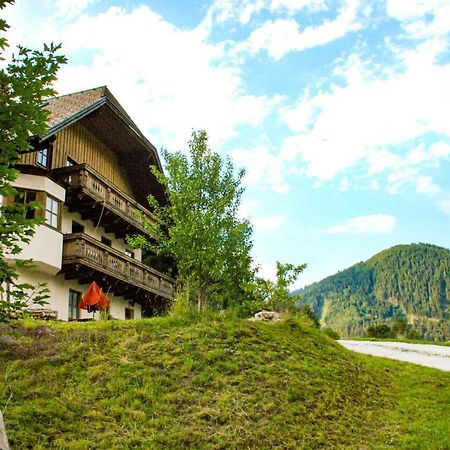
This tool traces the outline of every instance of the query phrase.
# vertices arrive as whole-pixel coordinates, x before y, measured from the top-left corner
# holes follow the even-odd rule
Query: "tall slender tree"
[[[178,271],[178,280],[191,299],[200,310],[207,304],[223,308],[235,302],[240,302],[244,295],[244,284],[254,276],[251,267],[252,228],[249,222],[238,217],[238,211],[243,191],[241,184],[244,171],[240,171],[236,174],[231,159],[223,159],[209,148],[206,131],[194,131],[189,144],[189,153],[162,151],[165,162],[166,175],[153,168],[153,173],[166,188],[168,195],[168,204],[162,207],[153,195],[149,197],[149,202],[163,226],[148,224],[157,239],[152,243],[141,237],[132,238],[131,242],[135,245],[147,248],[158,255],[173,258]]]

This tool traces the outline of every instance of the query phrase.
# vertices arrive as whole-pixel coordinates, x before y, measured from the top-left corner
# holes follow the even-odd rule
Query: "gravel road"
[[[356,352],[398,360],[405,361],[425,366],[436,368],[445,371],[450,371],[450,347],[424,344],[415,344],[396,342],[362,341],[350,340],[339,340],[338,342],[348,349]]]

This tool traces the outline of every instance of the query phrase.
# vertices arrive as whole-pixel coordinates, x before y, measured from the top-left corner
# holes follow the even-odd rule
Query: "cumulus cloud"
[[[253,219],[252,223],[253,223],[255,230],[271,231],[279,229],[286,221],[288,217],[281,215],[276,215],[257,219]]]
[[[238,126],[258,127],[279,101],[266,95],[254,95],[246,93],[243,87],[241,68],[225,57],[224,43],[210,43],[203,28],[182,29],[170,23],[145,5],[132,8],[112,6],[97,13],[82,14],[69,20],[58,19],[60,14],[70,13],[72,6],[65,0],[59,0],[47,22],[53,21],[54,27],[40,26],[40,42],[63,41],[63,50],[71,63],[61,69],[56,87],[61,94],[106,84],[141,128],[158,147],[163,145],[170,149],[184,148],[193,128],[206,129],[210,136],[212,146],[216,146],[238,134]],[[76,5],[87,6],[91,0],[77,0]],[[26,27],[13,27],[14,30],[30,29],[30,24]],[[27,44],[27,38],[20,41]]]
[[[283,142],[283,152],[292,160],[298,158],[305,167],[307,175],[322,180],[329,180],[356,166],[366,167],[368,175],[410,170],[432,164],[436,166],[443,159],[448,158],[450,134],[445,118],[450,116],[450,84],[446,80],[450,79],[450,65],[436,62],[443,48],[427,42],[412,50],[399,52],[401,70],[378,73],[370,60],[364,60],[359,54],[351,54],[339,67],[335,74],[341,79],[340,83],[332,84],[328,89],[315,92],[308,90],[299,98],[297,105],[283,108],[280,113],[293,134]],[[421,138],[422,144],[415,143]]]
[[[324,45],[337,39],[352,31],[358,30],[362,25],[358,19],[359,0],[347,0],[344,6],[334,20],[325,20],[319,25],[311,25],[302,30],[300,28],[300,24],[294,19],[279,19],[266,21],[263,25],[252,32],[247,41],[239,46],[239,51],[248,51],[252,54],[255,54],[262,50],[266,50],[274,59],[279,59],[289,52],[296,51],[301,51],[306,49]],[[274,5],[279,8],[280,1]],[[284,3],[289,5],[288,1]]]
[[[58,15],[68,19],[75,17],[83,11],[90,5],[98,1],[99,0],[54,0],[48,1],[45,2],[49,5],[56,7]]]
[[[211,5],[203,22],[203,26],[210,28],[216,23],[222,24],[228,21],[237,22],[243,25],[247,24],[259,13],[264,10],[273,13],[287,12],[291,14],[305,9],[311,12],[317,12],[329,9],[325,0],[215,0]]]
[[[238,166],[243,166],[246,170],[246,174],[244,178],[244,184],[248,186],[257,185],[263,190],[269,189],[279,193],[285,193],[289,191],[289,186],[285,179],[285,165],[283,159],[280,155],[276,155],[270,152],[268,148],[263,146],[259,146],[254,148],[248,149],[237,148],[229,153]]]
[[[348,219],[341,224],[331,226],[324,231],[329,234],[382,234],[391,232],[395,227],[397,222],[395,216],[380,214],[373,214],[375,215],[360,216]]]
[[[419,176],[416,181],[416,192],[419,193],[433,195],[437,194],[441,192],[441,188],[436,184],[435,184],[430,176]]]
[[[401,22],[404,29],[408,34],[416,38],[433,37],[446,34],[450,31],[450,3],[446,0],[409,0],[406,2],[403,0],[387,0],[386,5],[387,14],[391,17]]]

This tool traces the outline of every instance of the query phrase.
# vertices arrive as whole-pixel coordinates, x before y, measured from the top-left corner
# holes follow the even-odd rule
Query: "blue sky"
[[[220,0],[152,1],[116,0],[19,0],[4,13],[11,27],[9,34],[10,43],[38,47],[44,42],[62,42],[69,64],[62,69],[56,87],[61,94],[106,84],[157,148],[164,146],[170,150],[185,149],[192,127],[208,130],[212,148],[247,170],[241,215],[248,217],[254,224],[254,256],[264,276],[273,276],[276,261],[309,264],[296,286],[306,285],[367,258],[387,247],[401,243],[426,242],[450,248],[450,2],[446,0]]]

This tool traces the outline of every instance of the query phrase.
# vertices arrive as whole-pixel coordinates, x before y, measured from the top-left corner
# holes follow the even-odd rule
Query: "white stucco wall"
[[[37,270],[53,275],[55,275],[61,268],[63,237],[59,231],[45,225],[40,225],[35,228],[35,233],[29,243],[21,245],[22,251],[17,255],[9,255],[6,259],[33,259],[35,265]],[[17,178],[13,183],[15,187],[20,188],[46,192],[61,201],[65,200],[65,190],[60,186],[45,176],[41,176],[25,174],[20,173]]]
[[[28,244],[21,244],[22,250],[18,255],[9,255],[6,259],[32,259],[37,270],[53,275],[57,274],[61,268],[63,240],[63,235],[58,231],[45,225],[38,225],[35,229],[35,233]]]
[[[43,307],[58,311],[58,319],[68,321],[68,313],[69,291],[70,289],[81,292],[82,296],[86,292],[88,285],[81,285],[75,280],[66,280],[62,274],[55,276],[36,270],[31,271],[22,269],[19,273],[21,281],[35,285],[39,282],[46,283],[50,291],[50,296],[47,300],[48,304]],[[105,291],[110,302],[110,314],[113,318],[120,319],[125,319],[125,309],[129,308],[134,310],[134,318],[137,319],[141,318],[141,305],[136,303],[132,307],[127,299],[126,301],[122,296],[115,296]],[[80,319],[92,318],[99,319],[100,315],[97,311],[94,315],[84,310],[80,310]],[[41,306],[31,306],[31,308],[41,308]]]
[[[33,190],[39,191],[43,191],[51,195],[56,198],[62,202],[64,202],[65,198],[65,189],[50,179],[44,176],[40,176],[20,173],[19,174],[15,181],[12,183],[14,187]]]
[[[58,311],[58,320],[68,320],[68,312],[69,290],[79,291],[83,296],[89,285],[80,285],[77,280],[66,280],[62,274],[58,274],[61,268],[63,247],[63,235],[72,232],[72,220],[84,226],[86,234],[100,241],[102,236],[110,239],[114,249],[124,253],[126,249],[133,251],[137,262],[142,260],[141,250],[133,249],[122,239],[117,239],[113,233],[106,233],[103,227],[96,227],[92,221],[82,220],[81,215],[75,212],[70,213],[65,205],[61,205],[61,232],[44,225],[36,226],[35,234],[29,244],[24,244],[22,252],[15,257],[23,259],[33,259],[35,266],[34,270],[19,270],[20,282],[35,285],[40,282],[46,284],[50,291],[48,304],[44,307]],[[46,177],[26,174],[20,174],[14,183],[15,187],[46,192],[62,202],[65,200],[65,189]],[[129,302],[122,297],[105,292],[110,302],[110,316],[119,319],[125,319],[125,308],[134,309],[134,318],[138,320],[141,316],[141,306],[137,303],[131,306]],[[92,318],[93,314],[82,310],[80,314],[80,319]],[[100,315],[97,311],[94,315],[94,319],[99,319]]]

